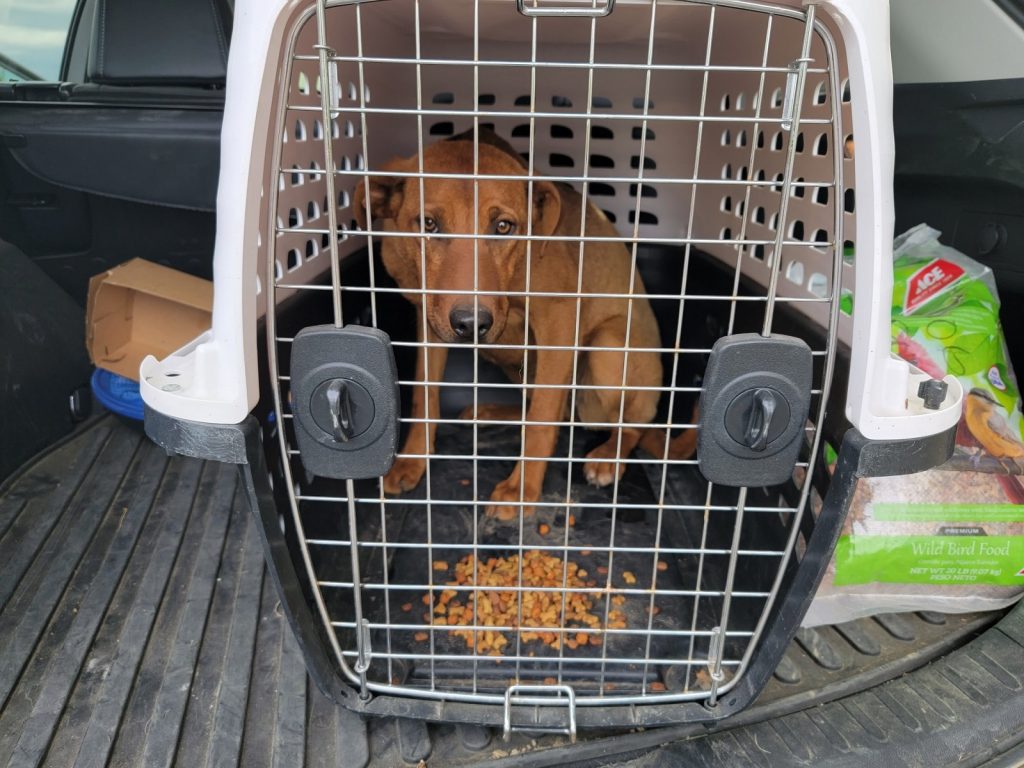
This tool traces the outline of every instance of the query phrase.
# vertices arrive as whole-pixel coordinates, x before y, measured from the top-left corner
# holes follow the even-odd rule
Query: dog
[[[625,471],[616,458],[628,456],[639,443],[654,456],[666,454],[666,431],[642,427],[655,417],[662,383],[659,329],[639,273],[632,269],[630,252],[622,242],[586,242],[582,275],[582,294],[619,294],[621,298],[566,297],[577,292],[580,255],[579,242],[535,239],[530,247],[528,328],[525,293],[527,286],[527,233],[538,238],[579,236],[584,198],[568,185],[535,179],[530,193],[528,181],[486,178],[526,176],[528,167],[511,146],[491,130],[479,130],[475,144],[472,130],[424,148],[423,155],[394,159],[356,188],[353,203],[358,223],[366,230],[367,209],[382,230],[419,234],[423,237],[384,237],[380,247],[383,266],[417,309],[417,341],[431,343],[417,354],[416,379],[424,383],[442,381],[449,344],[478,342],[481,356],[501,367],[512,382],[522,382],[525,342],[535,346],[526,365],[530,383],[523,455],[533,460],[519,462],[511,474],[494,488],[486,513],[501,520],[515,520],[519,505],[528,516],[540,497],[548,461],[556,446],[560,421],[565,420],[574,366],[574,344],[582,347],[577,366],[576,410],[582,423],[624,423],[587,455],[583,473],[590,484],[606,487]],[[439,387],[414,388],[411,424],[402,453],[428,455],[434,451],[436,425],[422,420],[439,416]],[[383,480],[384,492],[397,495],[418,486],[427,466],[424,458],[399,457]],[[584,229],[587,236],[613,238],[619,235],[603,212],[587,203]],[[520,406],[481,405],[474,413],[470,405],[462,417],[520,421]],[[669,442],[668,456],[682,458],[694,454],[697,434],[689,429]],[[388,173],[417,173],[422,169],[426,174],[478,174],[475,212],[473,179],[413,178]],[[493,236],[485,239],[446,237],[475,233]]]

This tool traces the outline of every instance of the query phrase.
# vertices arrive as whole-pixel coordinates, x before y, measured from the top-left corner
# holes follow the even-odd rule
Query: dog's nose
[[[451,310],[449,318],[452,329],[460,339],[472,340],[475,336],[482,339],[493,325],[493,318],[489,310],[481,306],[476,312],[472,306],[456,306]]]

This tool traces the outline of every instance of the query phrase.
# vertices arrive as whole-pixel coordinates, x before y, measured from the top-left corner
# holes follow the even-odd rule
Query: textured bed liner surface
[[[326,700],[308,679],[301,656],[266,573],[260,543],[233,466],[167,456],[136,429],[109,415],[89,422],[0,487],[0,765],[105,766],[355,766],[416,764],[424,757],[433,765],[495,764],[498,757],[519,765],[565,764],[568,758],[555,739],[516,735],[508,746],[480,727],[428,726],[412,721],[364,721]],[[991,622],[987,617],[922,614],[859,622],[853,627],[801,632],[758,704],[739,717],[745,723],[810,705],[823,691],[845,696],[923,662]],[[932,674],[936,691],[959,679],[966,697],[982,696],[981,709],[993,702],[984,689],[994,671],[1004,673],[999,685],[1021,698],[1021,682],[1001,647],[986,650],[986,675],[974,682],[967,662],[947,661]],[[731,751],[709,739],[681,742],[672,757],[702,762]],[[602,764],[626,743],[622,738],[575,745],[572,756],[585,759],[592,751]],[[758,733],[746,728],[727,737],[732,745],[747,744]],[[843,717],[859,720],[858,710],[846,704]],[[787,721],[760,726],[776,733]],[[1010,639],[1004,632],[993,635],[991,643]],[[791,715],[818,722],[819,715]]]

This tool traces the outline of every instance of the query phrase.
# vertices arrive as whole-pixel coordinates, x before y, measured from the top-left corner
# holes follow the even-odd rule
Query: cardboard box
[[[137,257],[90,279],[86,317],[86,344],[91,361],[98,367],[138,381],[140,363],[148,354],[163,359],[211,327],[213,299],[213,283]]]

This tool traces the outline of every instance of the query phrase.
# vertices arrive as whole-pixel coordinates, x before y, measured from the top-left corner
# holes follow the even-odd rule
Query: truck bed
[[[415,721],[365,721],[328,701],[307,677],[301,654],[264,568],[262,550],[233,466],[167,456],[133,425],[106,414],[91,421],[26,465],[0,488],[0,764],[100,766],[224,765],[341,766],[418,764],[563,765],[572,760],[622,764],[731,764],[750,761],[776,766],[830,758],[855,764],[883,759],[900,766],[901,744],[929,742],[934,766],[955,755],[970,755],[969,765],[1011,747],[1024,729],[1024,614],[902,614],[801,632],[758,702],[717,734],[691,726],[628,734],[583,734],[582,742],[569,748],[560,737],[515,736],[509,744],[481,727],[428,726]]]

